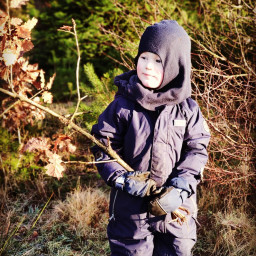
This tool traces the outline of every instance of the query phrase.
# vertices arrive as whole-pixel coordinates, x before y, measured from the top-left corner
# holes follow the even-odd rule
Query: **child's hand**
[[[124,191],[132,195],[140,197],[143,197],[151,195],[156,189],[156,185],[155,181],[149,178],[150,172],[144,172],[137,171],[133,172],[127,172],[117,178],[114,183],[115,187]]]
[[[149,212],[154,215],[156,216],[165,215],[174,211],[179,208],[184,201],[188,196],[188,192],[184,190],[176,189],[175,187],[171,186],[169,187],[165,187],[160,195],[155,197],[154,199],[149,202]]]

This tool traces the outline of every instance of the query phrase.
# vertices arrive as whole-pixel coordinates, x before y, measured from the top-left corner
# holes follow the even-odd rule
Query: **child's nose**
[[[153,67],[153,63],[150,61],[148,61],[146,65],[146,69],[152,69]]]

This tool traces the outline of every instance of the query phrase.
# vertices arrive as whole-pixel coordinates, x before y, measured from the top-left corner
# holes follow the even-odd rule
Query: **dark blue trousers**
[[[177,238],[169,234],[164,234],[157,232],[149,236],[144,239],[139,240],[129,239],[120,239],[116,240],[109,237],[110,246],[111,250],[111,256],[192,256],[191,251],[195,243],[194,239]]]

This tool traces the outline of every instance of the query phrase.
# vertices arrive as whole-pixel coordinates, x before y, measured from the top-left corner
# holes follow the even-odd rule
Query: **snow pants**
[[[192,256],[191,251],[195,243],[194,239],[177,238],[169,234],[163,234],[156,232],[152,236],[148,236],[144,239],[139,240],[129,239],[119,239],[117,240],[110,238],[109,239],[111,251],[111,256]]]
[[[196,194],[194,194],[184,202],[183,206],[191,213],[186,215],[187,221],[181,225],[177,222],[173,222],[170,214],[159,216],[151,215],[148,211],[148,201],[146,198],[142,198],[131,196],[127,193],[121,191],[113,190],[111,194],[110,206],[109,210],[110,216],[107,231],[111,252],[111,256],[192,256],[191,251],[196,241],[196,220],[197,206],[192,201],[196,201]]]

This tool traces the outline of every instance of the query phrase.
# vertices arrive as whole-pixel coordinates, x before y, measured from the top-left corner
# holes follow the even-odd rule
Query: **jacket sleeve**
[[[190,188],[192,193],[196,191],[196,186],[199,182],[205,165],[208,159],[207,147],[210,139],[210,132],[207,124],[203,116],[197,103],[191,100],[189,108],[190,116],[187,121],[187,126],[185,134],[184,139],[182,150],[181,157],[178,163],[176,164],[174,172],[176,174],[175,177],[178,178],[178,184],[176,178],[177,188],[181,183],[183,187],[179,188],[187,190]]]
[[[125,107],[125,101],[121,98],[117,98],[111,103],[110,103],[103,113],[99,116],[98,121],[92,128],[91,134],[93,135],[105,145],[107,145],[109,139],[110,144],[113,149],[122,157],[123,145],[124,137],[127,127],[129,116],[130,111]],[[109,185],[111,185],[114,178],[125,172],[125,169],[119,164],[115,162],[110,162],[106,163],[102,163],[96,164],[99,173],[105,182]],[[110,158],[104,151],[97,146],[93,146],[91,150],[95,157],[95,161],[109,160]]]

